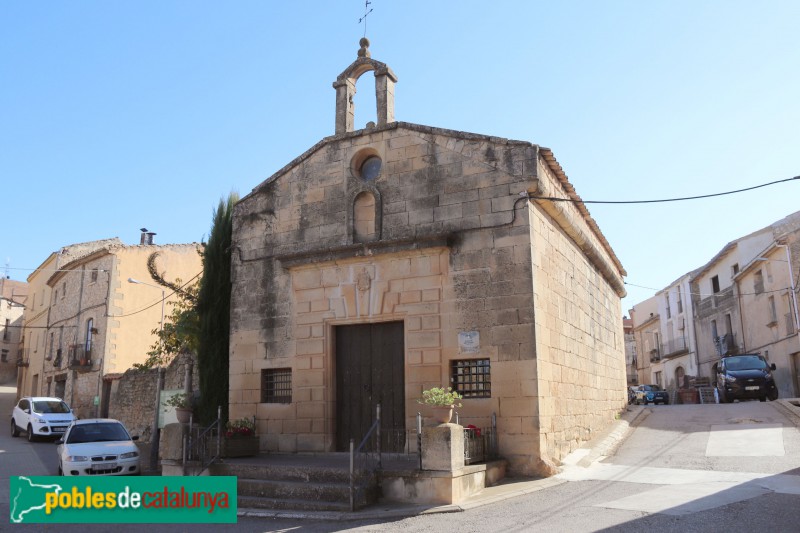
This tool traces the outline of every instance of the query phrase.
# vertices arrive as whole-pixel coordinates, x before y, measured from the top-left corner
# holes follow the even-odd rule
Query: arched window
[[[356,196],[353,206],[353,234],[354,242],[368,242],[376,240],[378,237],[376,229],[376,204],[374,194],[365,191]]]

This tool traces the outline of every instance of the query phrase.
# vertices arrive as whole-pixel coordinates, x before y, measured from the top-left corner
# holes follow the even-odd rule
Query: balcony
[[[53,360],[53,366],[56,368],[60,368],[61,366],[63,356],[63,352],[61,348],[60,348],[56,350],[56,355],[54,359]]]
[[[88,371],[92,369],[93,362],[92,361],[92,352],[91,347],[87,350],[84,345],[72,345],[70,348],[69,368],[73,370],[82,371]]]
[[[653,348],[655,349],[650,350],[650,362],[655,362],[661,360],[661,353],[659,349],[657,348]]]
[[[738,353],[738,347],[736,343],[734,334],[730,333],[714,338],[713,340],[717,351],[718,356],[734,355]]]
[[[665,358],[673,357],[687,353],[688,351],[687,345],[685,337],[681,337],[676,339],[671,340],[663,344],[663,351]]]

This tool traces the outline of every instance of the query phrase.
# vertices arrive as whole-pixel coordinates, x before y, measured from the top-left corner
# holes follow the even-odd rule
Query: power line
[[[121,318],[135,315],[150,309],[160,304],[162,300],[158,299],[152,304],[127,314],[119,315],[105,315],[109,318]],[[11,325],[10,323],[7,327],[12,327],[28,329],[51,329],[53,325],[41,326]],[[185,288],[202,275],[202,271],[194,276],[181,286],[181,288]],[[163,300],[165,300],[176,294],[177,290],[165,295]],[[73,315],[58,322],[65,322],[75,318],[79,315]],[[78,327],[76,326],[64,326],[67,327]]]
[[[739,292],[736,296],[753,296],[763,294],[776,293],[786,291],[797,291],[797,287],[787,287],[783,288],[759,292]],[[636,284],[625,281],[624,285],[651,290],[658,292],[667,290],[666,288],[658,289],[651,287]],[[706,293],[690,291],[687,293],[691,296],[698,296],[702,298],[716,295],[720,293]],[[800,285],[799,281],[798,285]]]
[[[661,203],[692,200],[708,198],[734,194],[753,190],[777,184],[796,180],[800,180],[800,175],[794,177],[770,182],[750,187],[724,192],[693,196],[663,199],[643,200],[626,200],[622,201],[588,200],[543,196],[538,196],[527,194],[529,199],[588,204],[638,204]]]

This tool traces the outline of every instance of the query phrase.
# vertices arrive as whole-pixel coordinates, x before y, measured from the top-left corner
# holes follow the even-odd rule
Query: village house
[[[152,279],[148,263],[166,280],[175,283],[187,283],[196,279],[202,272],[199,244],[154,245],[151,233],[143,233],[140,245],[125,245],[117,238],[67,247],[47,260],[29,278],[32,287],[41,292],[37,305],[31,308],[31,321],[25,325],[46,322],[46,329],[32,332],[35,340],[26,349],[26,377],[22,379],[21,395],[36,394],[57,396],[65,399],[81,417],[108,416],[108,409],[116,378],[135,364],[144,362],[157,337],[153,332],[171,310],[170,303],[176,299],[174,291],[159,285]]]
[[[623,268],[550,149],[526,142],[394,121],[394,88],[398,78],[387,65],[371,58],[367,40],[363,38],[357,59],[334,82],[336,97],[335,132],[295,158],[241,200],[235,208],[233,224],[229,418],[255,415],[264,452],[329,452],[346,450],[351,438],[358,442],[372,423],[376,404],[381,403],[383,434],[400,434],[413,427],[423,389],[449,385],[464,395],[460,422],[486,426],[496,414],[500,452],[514,474],[551,474],[564,456],[608,426],[626,404],[626,374],[620,298],[624,295]],[[354,129],[353,96],[360,76],[374,73],[377,117],[363,129]]]
[[[656,295],[660,328],[660,345],[658,356],[653,364],[653,371],[661,373],[663,382],[661,385],[670,390],[682,389],[689,384],[689,379],[698,375],[698,365],[694,317],[691,292],[691,273],[680,277]]]
[[[623,320],[623,327],[625,343],[626,369],[627,382],[629,386],[639,385],[637,370],[637,350],[634,329],[634,324],[632,319],[625,317]]]
[[[750,262],[742,266],[741,271],[735,276],[736,290],[741,299],[742,317],[742,345],[744,353],[760,353],[770,362],[778,368],[773,372],[780,398],[792,398],[800,396],[800,337],[797,314],[797,297],[789,287],[798,285],[796,265],[800,264],[800,228],[796,227],[793,231],[784,234],[758,253]]]
[[[715,382],[716,365],[721,357],[745,352],[742,333],[742,303],[736,291],[735,280],[743,265],[749,263],[758,251],[767,246],[772,239],[772,231],[768,228],[763,228],[727,244],[710,260],[692,274],[692,297],[695,310],[699,368],[699,374]]]
[[[637,355],[636,366],[636,371],[639,384],[655,384],[664,387],[664,379],[662,357],[663,351],[661,345],[662,336],[658,302],[657,297],[652,297],[635,305],[629,311],[633,325],[633,332]]]
[[[12,280],[7,277],[2,277],[0,283],[0,384],[11,382],[18,377],[18,367],[21,362],[21,352],[23,344],[22,328],[23,314],[28,292],[28,283]]]

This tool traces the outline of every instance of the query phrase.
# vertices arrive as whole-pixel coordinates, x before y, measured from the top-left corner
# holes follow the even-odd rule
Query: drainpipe
[[[793,276],[793,269],[791,259],[790,249],[787,240],[787,244],[777,244],[777,246],[786,248],[787,261],[789,270],[790,290],[794,310],[795,322],[795,333],[800,342],[800,316],[798,316],[798,307],[795,289],[795,284]]]
[[[109,309],[110,303],[112,279],[112,272],[116,265],[116,256],[112,256],[112,266],[106,271],[108,282],[107,293],[105,301],[105,320],[103,325],[105,334],[104,347],[99,363],[97,385],[97,396],[99,401],[95,407],[95,417],[99,417],[101,410],[105,407],[107,411],[107,406],[102,405],[103,400],[102,393],[102,386],[103,380],[105,359],[108,353],[110,344],[110,335],[109,318],[111,314]]]
[[[76,317],[76,329],[74,337],[74,344],[77,345],[77,340],[80,330],[82,307],[82,296],[84,287],[85,265],[83,265],[80,272],[80,285],[78,307]],[[70,401],[69,403],[71,407],[74,406],[74,392],[76,371],[72,370],[71,374]],[[71,361],[67,361],[67,366],[68,368]]]
[[[746,340],[744,324],[743,318],[744,316],[742,308],[740,287],[739,280],[735,280],[737,296],[737,302],[739,310],[740,320],[740,324],[742,335],[742,353],[747,353],[746,344]]]
[[[688,325],[691,329],[691,340],[694,340],[693,345],[695,357],[696,370],[698,377],[700,374],[700,370],[699,353],[696,330],[695,323],[695,314],[694,303],[691,298],[692,293],[691,288],[691,279],[687,283],[688,293],[685,295],[689,298],[684,301],[689,301],[689,307],[692,311],[692,315]]]

